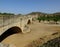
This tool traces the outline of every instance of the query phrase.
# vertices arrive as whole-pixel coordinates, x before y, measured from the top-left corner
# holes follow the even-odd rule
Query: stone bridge
[[[27,32],[30,32],[30,28],[29,27],[28,24],[32,23],[32,17],[29,16],[0,16],[0,41],[2,41],[3,40],[2,37],[4,37],[4,38],[14,33],[18,33],[21,32],[21,33],[27,33]],[[4,35],[4,34],[6,34]],[[6,36],[5,36],[6,35]],[[2,40],[1,39],[2,39]]]

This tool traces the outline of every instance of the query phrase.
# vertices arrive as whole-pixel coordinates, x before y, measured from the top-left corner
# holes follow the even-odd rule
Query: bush
[[[54,21],[56,24],[58,20],[59,22],[60,20],[60,15],[56,15],[50,16],[49,15],[47,16],[43,15],[45,16],[39,16],[38,19],[40,23],[41,19],[43,21]]]

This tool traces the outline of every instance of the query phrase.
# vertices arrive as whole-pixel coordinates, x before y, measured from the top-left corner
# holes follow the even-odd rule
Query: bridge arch
[[[9,36],[17,33],[22,33],[22,32],[21,28],[20,28],[16,26],[9,28],[8,30],[3,33],[0,37],[0,43],[2,41]]]
[[[31,22],[30,18],[27,22],[27,24],[30,24]]]

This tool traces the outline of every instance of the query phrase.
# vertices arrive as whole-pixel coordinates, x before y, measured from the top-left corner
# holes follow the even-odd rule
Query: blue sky
[[[21,13],[22,14],[26,14],[32,12],[37,12],[35,11],[39,12],[52,13],[56,12],[60,12],[60,0],[0,0],[0,12],[5,12],[18,14]]]

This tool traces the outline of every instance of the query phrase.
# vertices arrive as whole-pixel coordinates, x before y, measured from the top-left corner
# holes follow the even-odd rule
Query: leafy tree
[[[36,18],[40,21],[39,22],[41,21],[41,17]]]

